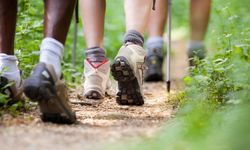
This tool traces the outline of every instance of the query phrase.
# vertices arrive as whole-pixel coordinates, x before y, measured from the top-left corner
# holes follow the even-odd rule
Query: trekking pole
[[[167,91],[170,92],[171,83],[170,74],[170,69],[171,71],[170,65],[171,67],[170,61],[172,60],[170,60],[171,44],[171,37],[172,21],[172,0],[168,0],[168,40],[167,55],[167,77],[166,81],[167,87]]]
[[[74,15],[74,31],[73,42],[72,57],[72,63],[74,72],[75,72],[76,66],[76,54],[77,44],[77,40],[78,24],[79,20],[78,11],[78,4],[79,6],[78,0],[76,2],[76,3]],[[72,82],[75,82],[75,78],[73,75]]]

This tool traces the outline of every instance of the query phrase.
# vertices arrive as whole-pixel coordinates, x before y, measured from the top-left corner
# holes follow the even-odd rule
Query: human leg
[[[157,0],[156,6],[156,10],[155,11],[151,11],[149,20],[148,25],[148,38],[145,45],[147,50],[147,54],[146,63],[147,69],[145,72],[145,81],[161,81],[163,78],[162,72],[163,56],[163,47],[164,43],[163,38],[164,29],[166,24],[167,16],[167,11],[168,1],[166,0]]]
[[[15,31],[17,12],[17,0],[10,0],[8,1],[4,0],[0,0],[0,70],[1,74],[0,85],[1,93],[3,93],[7,94],[11,98],[11,102],[19,100],[22,92],[21,87],[22,84],[21,79],[20,70],[18,69],[16,56],[14,54],[14,43]],[[7,88],[3,88],[8,84],[11,82],[15,83]]]
[[[188,45],[188,55],[191,59],[195,56],[196,56],[200,59],[203,59],[205,56],[205,46],[203,41],[205,36],[209,20],[211,5],[211,0],[191,0],[190,15],[190,28],[191,34],[190,41]]]
[[[84,97],[91,99],[102,99],[109,90],[111,85],[109,81],[110,63],[106,57],[105,52],[103,46],[104,24],[105,13],[106,5],[106,0],[99,1],[101,0],[81,0],[81,13],[84,26],[84,34],[87,46],[87,48],[85,51],[86,58],[84,61],[84,75],[85,79],[84,84]]]
[[[92,1],[86,0],[81,0],[80,3],[81,9],[81,13],[84,26],[84,34],[87,46],[87,48],[98,47],[103,47],[103,43],[104,27],[104,22],[106,5],[106,1],[104,0],[90,0]]]
[[[144,42],[143,34],[147,25],[151,7],[152,5],[152,0],[136,0],[138,1],[130,0],[125,0],[125,7],[126,29],[126,33],[124,37],[124,45],[120,49],[111,68],[112,74],[118,82],[118,91],[116,100],[118,104],[125,105],[143,105],[144,102],[143,97],[142,85],[143,81],[144,63],[146,53],[142,46]]]
[[[209,20],[211,5],[211,0],[191,0],[191,4],[190,17],[191,17],[190,22],[191,36],[191,40],[196,41],[203,41],[206,33]]]
[[[17,0],[7,0],[9,1],[4,0],[0,0],[0,53],[3,53],[9,55],[14,55],[14,43],[15,31],[17,12]]]
[[[44,18],[44,40],[42,41],[40,49],[41,53],[40,58],[40,62],[48,63],[49,64],[53,65],[54,68],[59,79],[61,75],[61,61],[63,56],[64,46],[69,28],[71,20],[71,19],[75,5],[75,0],[44,0],[44,7],[45,11]]]
[[[167,12],[168,0],[157,0],[156,4],[156,8],[155,10],[151,10],[149,19],[147,28],[148,34],[149,37],[158,36],[162,37],[164,32],[166,22],[167,18]]]
[[[68,102],[67,92],[65,84],[61,77],[61,60],[63,55],[64,45],[69,27],[75,4],[75,0],[44,0],[45,4],[44,27],[44,38],[41,45],[40,50],[40,61],[33,70],[29,78],[25,82],[24,87],[24,91],[27,97],[28,97],[32,100],[38,101],[41,113],[42,113],[41,117],[43,121],[47,122],[62,123],[74,123],[76,120],[75,114],[72,110]]]
[[[131,0],[125,0],[124,9],[125,9],[126,31],[132,30],[136,30],[137,31],[141,34],[144,34],[144,32],[148,23],[149,15],[150,15],[150,11],[152,4],[152,0],[135,0],[137,1]]]

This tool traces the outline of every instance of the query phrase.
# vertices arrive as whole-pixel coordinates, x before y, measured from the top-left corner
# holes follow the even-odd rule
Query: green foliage
[[[33,67],[38,61],[39,51],[39,45],[41,41],[43,28],[42,14],[40,10],[42,10],[42,1],[37,1],[21,0],[23,1],[19,1],[17,25],[16,28],[15,48],[15,52],[19,60],[19,64],[21,69],[23,72],[24,77],[28,77],[29,73]]]
[[[181,106],[185,104],[186,102],[186,95],[185,91],[179,91],[176,93],[170,93],[168,96],[168,98],[166,102],[167,105],[171,105],[174,107],[172,108],[176,108]]]
[[[210,100],[214,100],[219,103],[224,101],[226,100],[225,96],[226,96],[228,92],[230,92],[234,90],[234,86],[231,81],[229,77],[227,75],[233,68],[233,66],[228,58],[214,58],[211,60],[207,59],[200,62],[199,63],[198,67],[194,67],[190,69],[191,74],[192,75],[185,78],[184,81],[186,81],[186,85],[188,86],[187,91],[187,93],[191,93],[190,97],[195,97],[198,95],[196,94],[201,95],[203,99]],[[191,92],[188,92],[193,90],[195,89],[195,93]]]
[[[4,94],[0,93],[0,106],[2,106],[6,105],[8,102],[8,96]],[[0,107],[0,108],[1,108],[2,107]]]
[[[26,110],[30,110],[30,108],[31,108],[29,103],[25,103],[24,101],[18,101],[18,102],[11,105],[6,104],[8,103],[8,97],[7,99],[6,95],[0,94],[0,120],[1,120],[2,115],[7,114],[9,114],[15,117],[15,116],[19,115],[23,112],[28,111]]]
[[[190,68],[190,76],[185,77],[186,88],[184,93],[185,101],[179,108],[175,118],[168,121],[164,129],[153,138],[131,139],[130,143],[125,145],[126,149],[146,150],[157,149],[157,150],[164,149],[183,150],[187,149],[198,150],[218,150],[228,150],[249,149],[250,137],[250,128],[249,124],[250,120],[250,105],[249,101],[250,91],[250,40],[250,34],[249,30],[250,24],[250,17],[247,15],[250,8],[247,0],[240,1],[234,0],[223,0],[219,1],[213,1],[213,12],[209,29],[208,37],[208,42],[211,46],[212,52],[206,59],[201,61],[196,59],[197,67]],[[125,146],[123,144],[114,146],[114,150]]]
[[[15,53],[17,56],[19,61],[19,65],[21,69],[23,74],[22,74],[25,79],[29,74],[34,65],[38,62],[39,50],[39,45],[41,41],[42,37],[43,23],[42,18],[42,14],[40,10],[42,10],[42,1],[35,1],[23,0],[18,2],[18,14],[16,30],[15,45]],[[13,115],[17,115],[18,114],[26,108],[25,104],[21,101],[15,104],[11,105],[7,104],[9,100],[7,96],[2,94],[0,94],[0,105],[1,103],[0,112],[0,116],[4,113],[9,113]]]

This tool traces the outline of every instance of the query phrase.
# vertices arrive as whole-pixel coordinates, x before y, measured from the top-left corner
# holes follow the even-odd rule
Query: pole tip
[[[170,92],[171,82],[169,81],[165,82],[167,83],[167,92],[169,93]]]

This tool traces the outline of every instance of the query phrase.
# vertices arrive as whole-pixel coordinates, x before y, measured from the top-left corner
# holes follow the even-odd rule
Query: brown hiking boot
[[[111,67],[111,71],[114,78],[114,79],[118,81],[118,90],[116,100],[118,104],[123,105],[142,105],[144,104],[143,91],[142,87],[143,83],[143,79],[144,69],[145,68],[144,64],[146,53],[144,49],[140,46],[135,44],[129,43],[128,43],[123,46],[120,49]]]
[[[76,121],[76,117],[75,112],[73,112],[69,104],[67,93],[67,88],[63,80],[57,78],[56,74],[53,67],[50,65],[43,63],[39,63],[32,71],[30,77],[25,81],[24,86],[24,92],[27,97],[34,101],[38,101],[41,113],[41,117],[42,121],[47,122],[59,123],[66,124],[71,124],[75,122]]]

